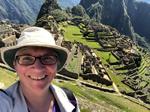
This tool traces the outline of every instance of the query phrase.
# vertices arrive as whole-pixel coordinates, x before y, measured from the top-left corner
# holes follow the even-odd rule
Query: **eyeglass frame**
[[[36,60],[38,59],[42,65],[52,65],[56,64],[58,60],[57,61],[58,58],[57,57],[59,56],[55,55],[47,55],[39,56],[25,55],[19,55],[15,56],[15,61],[20,65],[29,66],[35,64]],[[21,56],[28,56],[33,58],[31,59],[34,59],[32,63],[28,64],[24,64],[20,63],[19,59],[20,59]],[[53,56],[55,60],[53,63],[48,64],[42,63],[45,61],[42,61],[42,58],[46,57],[50,57],[48,56]]]

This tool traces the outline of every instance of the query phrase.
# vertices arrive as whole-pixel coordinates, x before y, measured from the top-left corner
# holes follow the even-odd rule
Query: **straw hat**
[[[28,27],[30,28],[26,28],[21,34],[18,40],[17,39],[17,44],[15,46],[5,47],[1,49],[1,55],[3,62],[7,65],[12,69],[14,70],[13,61],[15,57],[15,55],[18,49],[19,49],[26,46],[31,46],[44,47],[52,49],[58,53],[58,58],[60,62],[60,65],[59,63],[57,68],[59,72],[60,71],[66,62],[68,55],[68,51],[67,49],[60,46],[56,45],[54,38],[54,37],[51,33],[44,29],[40,27]]]

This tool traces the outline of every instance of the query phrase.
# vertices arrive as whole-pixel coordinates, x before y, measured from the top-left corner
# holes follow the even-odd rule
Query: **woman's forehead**
[[[42,47],[38,47],[30,46],[32,47],[28,46],[30,47],[24,47],[19,49],[16,53],[16,55],[19,54],[24,54],[29,53],[27,54],[32,53],[30,54],[34,53],[38,54],[37,53],[43,54],[41,53],[45,54],[49,54],[47,53],[52,54],[50,53],[54,54],[52,53],[57,54],[54,52],[55,51],[49,48]]]

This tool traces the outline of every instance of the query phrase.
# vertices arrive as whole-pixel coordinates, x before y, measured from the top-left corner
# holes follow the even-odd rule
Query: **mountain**
[[[87,12],[90,17],[96,19],[98,22],[102,22],[101,23],[110,25],[116,28],[121,32],[127,35],[133,35],[132,26],[130,19],[130,16],[128,15],[126,5],[124,0],[92,0],[94,1],[88,0],[81,0],[80,4],[85,8]]]
[[[149,37],[150,33],[149,31],[150,27],[150,4],[144,3],[145,2],[140,2],[128,1],[127,6],[128,10],[127,10],[130,17],[131,22],[135,32],[144,37],[146,37],[146,42],[147,40],[150,44],[150,35]]]
[[[52,13],[50,12],[56,9],[61,9],[57,2],[57,0],[46,0],[44,4],[42,5],[39,13],[37,17],[37,20],[42,17],[43,17],[43,15],[47,14],[45,15],[50,14]]]
[[[150,21],[149,23],[150,17],[150,4],[142,2],[138,2],[141,1],[150,2],[147,0],[57,0],[58,3],[61,8],[71,7],[79,3],[84,7],[88,15],[92,18],[94,18],[99,22],[110,25],[116,28],[121,32],[124,34],[134,37],[135,33],[136,33],[143,37],[146,37],[146,42],[147,40],[150,44],[150,39],[149,37],[150,33],[149,28],[150,30]],[[20,0],[22,1],[14,0],[1,0],[0,5],[0,20],[7,19],[12,21],[16,23],[23,23],[34,24],[38,14],[41,7],[45,1],[46,0]],[[48,0],[46,1],[50,1],[52,0]]]
[[[0,20],[7,19],[12,21],[16,23],[34,23],[34,22],[39,11],[42,4],[43,4],[43,0],[18,0],[20,1],[16,0],[1,0],[0,5]]]
[[[95,19],[99,22],[103,23],[104,24],[110,25],[114,27],[122,33],[130,36],[134,39],[136,33],[143,37],[146,37],[146,42],[147,40],[150,44],[150,36],[149,38],[150,32],[148,31],[150,28],[150,21],[149,23],[150,17],[150,4],[142,2],[138,2],[135,0],[91,0],[81,0],[80,5],[82,5],[85,9],[87,13],[91,18]]]
[[[20,1],[16,0],[1,0],[0,3],[0,20],[2,20],[6,19],[16,23],[21,23],[34,24],[40,9],[42,5],[45,1],[46,0],[18,0]],[[80,0],[57,0],[59,5],[63,8],[70,7],[72,7],[80,2]]]

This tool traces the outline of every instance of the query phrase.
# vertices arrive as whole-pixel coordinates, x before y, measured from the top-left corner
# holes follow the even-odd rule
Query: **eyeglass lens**
[[[19,64],[22,65],[30,65],[34,64],[37,58],[38,58],[43,65],[51,65],[56,63],[57,61],[57,57],[55,56],[50,55],[48,56],[42,56],[38,57],[27,55],[19,55],[21,56],[16,56],[16,58]]]

